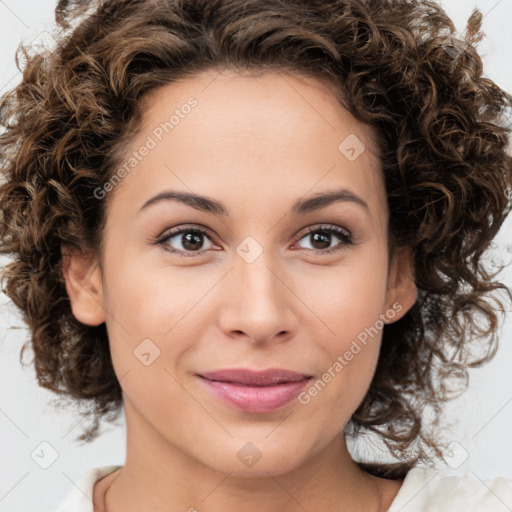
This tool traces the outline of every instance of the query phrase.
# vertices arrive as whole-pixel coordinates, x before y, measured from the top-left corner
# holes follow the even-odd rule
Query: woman
[[[63,33],[52,54],[28,57],[22,84],[5,96],[0,108],[6,132],[0,138],[4,184],[0,187],[2,252],[16,255],[5,272],[6,293],[23,312],[31,331],[40,385],[93,404],[93,424],[79,439],[95,438],[101,418],[124,411],[127,428],[126,464],[89,469],[58,511],[267,510],[493,510],[496,498],[512,506],[512,480],[498,477],[478,486],[468,478],[452,481],[418,464],[440,461],[447,448],[439,431],[429,429],[426,411],[438,420],[456,382],[463,383],[469,367],[491,359],[496,348],[499,313],[505,308],[497,293],[508,289],[487,270],[482,258],[510,210],[512,169],[507,128],[502,121],[507,95],[482,75],[482,63],[474,47],[448,37],[454,25],[434,2],[340,1],[112,0],[95,7],[88,3],[60,1],[56,14]],[[396,460],[388,464],[353,460],[345,440],[367,431],[378,434]],[[477,342],[489,348],[485,358],[475,358],[470,346]]]

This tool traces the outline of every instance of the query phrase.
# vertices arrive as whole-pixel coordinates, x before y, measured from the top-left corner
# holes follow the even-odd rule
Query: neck
[[[343,431],[339,432],[330,443],[304,459],[300,464],[288,468],[285,460],[273,466],[273,471],[263,470],[249,474],[239,471],[241,464],[235,457],[232,471],[221,471],[205,464],[162,437],[125,405],[127,420],[127,454],[125,464],[110,484],[103,498],[102,512],[118,512],[174,510],[207,510],[213,512],[247,511],[292,512],[323,509],[339,512],[362,510],[380,512],[387,509],[398,489],[391,495],[383,489],[382,480],[365,473],[352,459],[347,449]]]

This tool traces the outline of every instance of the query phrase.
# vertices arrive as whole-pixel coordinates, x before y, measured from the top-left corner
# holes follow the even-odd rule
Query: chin
[[[269,478],[269,473],[273,476],[285,474],[294,470],[303,463],[309,452],[305,444],[301,444],[301,449],[297,449],[293,442],[288,444],[277,438],[272,442],[267,439],[259,444],[257,440],[253,441],[234,441],[227,446],[219,449],[218,458],[215,452],[209,451],[209,455],[213,456],[210,461],[203,459],[203,463],[216,470],[225,473],[230,473],[233,477],[248,478]],[[234,456],[229,456],[230,451]]]

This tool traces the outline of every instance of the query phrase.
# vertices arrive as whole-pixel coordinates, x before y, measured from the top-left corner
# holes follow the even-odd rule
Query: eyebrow
[[[347,188],[342,188],[334,190],[318,193],[311,197],[305,199],[301,198],[295,202],[290,211],[293,216],[303,215],[312,211],[317,210],[338,202],[352,202],[362,207],[369,212],[369,206],[363,199]],[[219,216],[229,217],[229,211],[222,203],[208,197],[190,193],[166,190],[158,194],[146,201],[140,209],[139,212],[153,205],[162,201],[177,201],[189,206],[199,211],[213,214]]]

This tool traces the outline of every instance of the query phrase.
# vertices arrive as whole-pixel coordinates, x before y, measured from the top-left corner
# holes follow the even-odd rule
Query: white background
[[[84,471],[91,467],[124,463],[125,447],[124,417],[117,428],[108,426],[99,440],[87,445],[79,446],[71,440],[79,434],[79,417],[71,412],[56,412],[49,403],[53,395],[37,386],[33,367],[22,368],[19,362],[20,347],[28,336],[24,329],[6,329],[13,326],[23,326],[18,313],[4,295],[0,293],[0,371],[1,379],[0,416],[0,512],[49,512],[55,509]],[[450,436],[456,443],[454,457],[461,457],[460,447],[467,451],[468,457],[454,472],[473,472],[480,480],[497,475],[512,477],[512,442],[510,438],[512,421],[512,322],[510,313],[501,335],[501,344],[496,358],[484,368],[470,371],[470,388],[461,399],[451,403],[448,410],[453,421],[460,420],[459,424],[453,427]],[[484,15],[483,27],[486,37],[478,46],[484,61],[484,73],[507,90],[512,92],[512,0],[445,1],[441,3],[455,22],[458,32],[462,33],[473,7],[478,6]],[[16,85],[21,77],[14,64],[14,52],[20,40],[31,40],[47,29],[50,33],[56,0],[0,0],[0,95]],[[43,469],[30,457],[43,441],[50,443],[58,453],[58,459],[47,469]],[[509,261],[512,255],[506,251],[506,245],[512,246],[512,219],[509,218],[497,241],[502,245],[501,256]],[[512,283],[512,268],[508,267],[502,278],[509,287]]]

